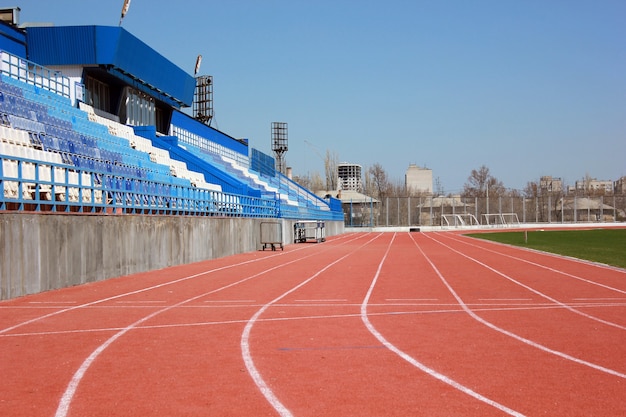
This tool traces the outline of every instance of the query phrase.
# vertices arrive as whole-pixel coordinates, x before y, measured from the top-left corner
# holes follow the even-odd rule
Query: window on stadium
[[[122,92],[119,115],[121,123],[129,125],[140,126],[148,126],[155,125],[156,115],[155,104],[155,100],[151,97],[136,90],[130,87],[125,87]]]
[[[86,103],[97,109],[109,112],[111,111],[110,106],[110,93],[108,85],[88,76],[85,76]]]

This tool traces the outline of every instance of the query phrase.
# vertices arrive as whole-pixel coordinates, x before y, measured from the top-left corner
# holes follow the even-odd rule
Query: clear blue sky
[[[185,1],[133,0],[122,26],[192,75],[197,54],[203,54],[201,73],[214,76],[215,127],[233,136],[250,139],[251,145],[271,155],[271,121],[288,122],[289,146],[286,158],[295,175],[317,172],[323,174],[323,157],[328,149],[341,161],[361,164],[365,169],[379,162],[392,180],[402,181],[409,163],[429,167],[446,192],[460,192],[472,170],[484,165],[507,187],[520,189],[544,174],[562,178],[568,186],[587,175],[602,180],[615,180],[626,174],[626,1],[622,0],[359,0],[191,0]],[[57,25],[118,25],[123,0],[16,0],[5,6],[21,6],[21,22],[51,22]]]

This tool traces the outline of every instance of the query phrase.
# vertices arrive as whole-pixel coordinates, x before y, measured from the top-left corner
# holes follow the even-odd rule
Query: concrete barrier
[[[261,249],[260,223],[269,219],[197,217],[186,216],[94,215],[2,213],[0,217],[0,301],[39,292],[92,282],[125,275],[207,260]],[[293,221],[278,219],[282,223],[284,246],[292,243]],[[327,222],[327,236],[343,233],[343,222]]]

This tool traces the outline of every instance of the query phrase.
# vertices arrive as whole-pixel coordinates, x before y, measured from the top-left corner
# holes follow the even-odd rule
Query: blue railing
[[[0,51],[0,72],[16,80],[39,87],[54,93],[56,97],[61,97],[70,98],[70,81],[68,77],[62,76],[60,72],[52,70],[22,58],[15,56],[4,51]]]
[[[279,216],[279,205],[277,201],[238,195],[177,184],[127,177],[117,176],[107,172],[76,169],[76,167],[50,162],[7,155],[0,152],[0,210],[19,210],[65,212],[169,214],[199,215],[200,216],[211,215],[272,218]]]
[[[107,127],[89,120],[86,113],[72,106],[69,99],[69,79],[60,74],[25,60],[0,51],[1,86],[0,105],[0,210],[79,212],[211,215],[271,218],[342,220],[343,216],[340,210],[329,208],[329,203],[281,175],[269,178],[259,175],[270,187],[255,183],[244,174],[229,169],[227,162],[205,161],[245,185],[242,189],[219,190],[197,187],[190,180],[170,175],[170,167],[152,161],[149,154],[132,148],[128,140],[111,135]],[[182,158],[189,165],[189,159]]]

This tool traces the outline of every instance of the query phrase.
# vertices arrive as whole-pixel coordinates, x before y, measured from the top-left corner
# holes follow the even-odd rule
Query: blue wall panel
[[[22,58],[27,58],[26,53],[26,40],[23,32],[9,25],[0,22],[0,49]]]
[[[82,65],[99,65],[112,67],[111,74],[141,81],[159,95],[172,98],[172,102],[178,102],[191,107],[195,85],[195,78],[187,73],[140,40],[121,27],[97,26],[69,26],[67,27],[32,27],[27,29],[28,59],[45,66]]]
[[[96,65],[95,36],[95,27],[91,26],[75,26],[73,27],[33,27],[27,29],[28,55],[28,59],[41,65]]]

